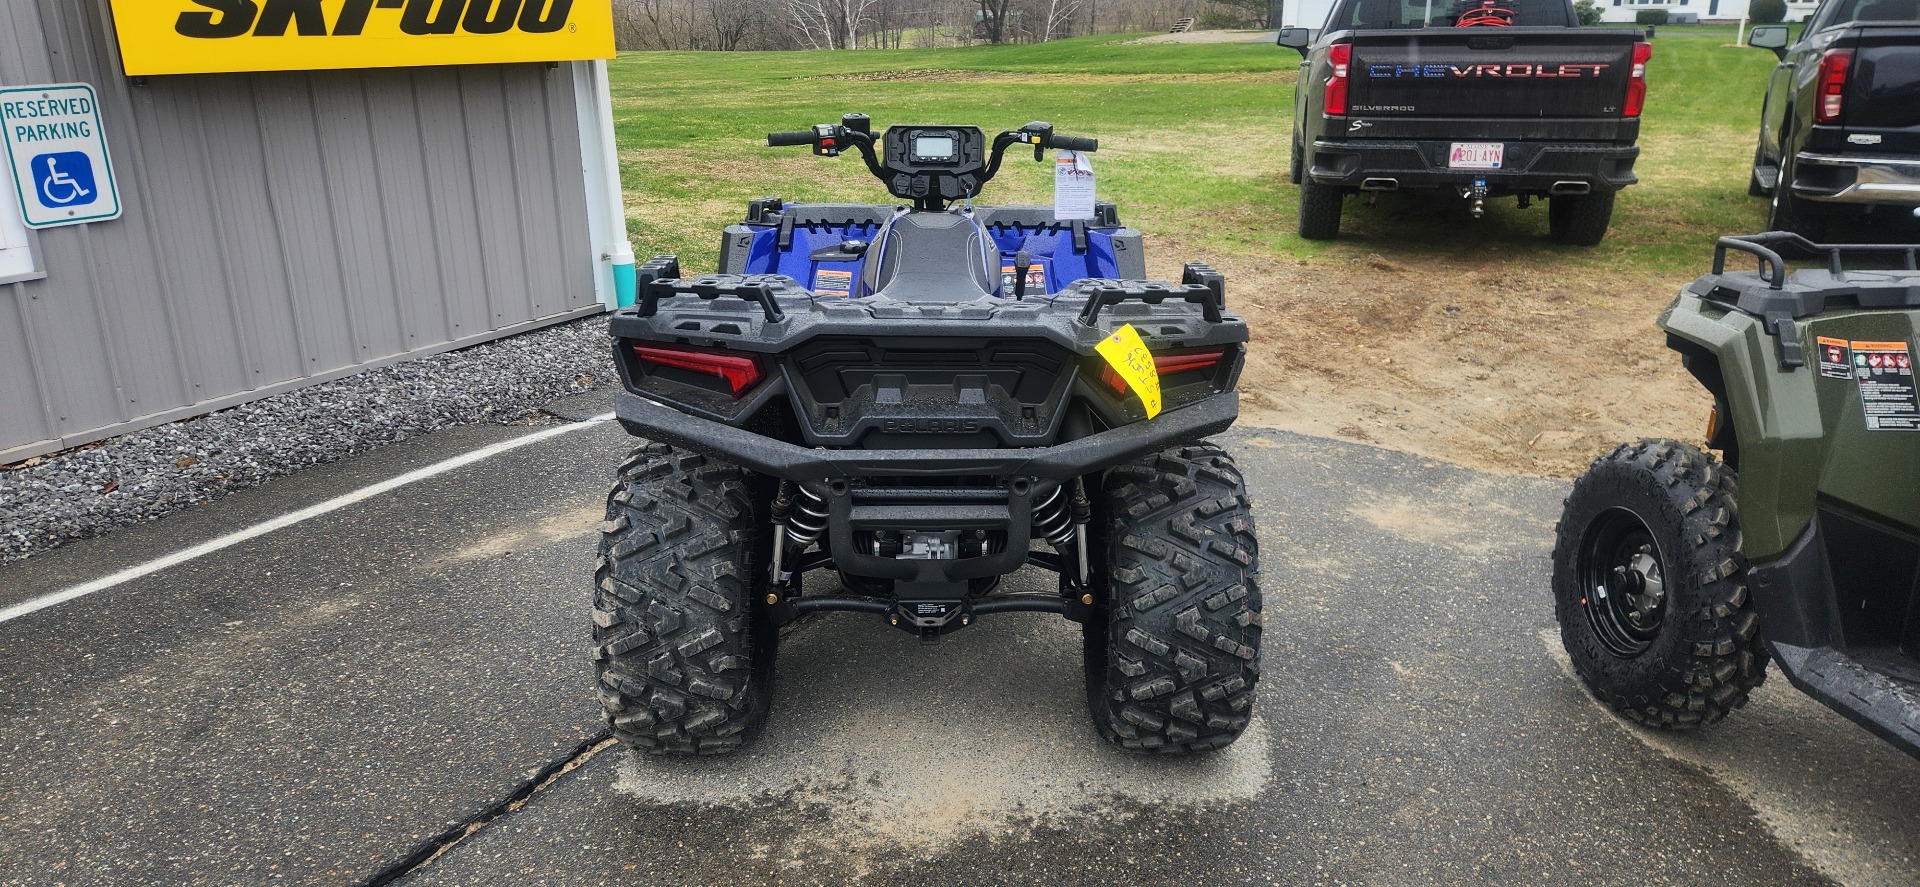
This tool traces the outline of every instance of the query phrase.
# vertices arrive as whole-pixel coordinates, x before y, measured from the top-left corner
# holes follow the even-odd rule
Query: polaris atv
[[[1690,728],[1719,721],[1762,683],[1769,654],[1794,685],[1911,754],[1920,755],[1920,407],[1913,366],[1920,312],[1916,246],[1819,246],[1787,232],[1720,240],[1712,273],[1684,288],[1658,321],[1688,370],[1715,398],[1705,442],[1724,462],[1687,443],[1655,439],[1624,446],[1595,461],[1567,498],[1554,553],[1553,586],[1563,642],[1579,675],[1597,697],[1628,718],[1657,728]],[[1786,246],[1823,258],[1825,267],[1788,273],[1778,250]],[[1726,271],[1729,249],[1758,257],[1757,271]],[[1863,264],[1894,265],[1896,270],[1860,270]]]
[[[1146,281],[1139,233],[1121,226],[1113,205],[1097,204],[1091,219],[1057,220],[1053,208],[972,204],[1010,149],[1095,151],[1096,141],[1065,136],[1038,122],[988,138],[974,126],[895,126],[876,136],[863,114],[767,139],[770,146],[809,146],[822,157],[855,150],[900,205],[803,204],[760,198],[723,234],[719,273],[684,279],[671,255],[645,264],[638,303],[613,315],[610,329],[624,390],[615,396],[618,421],[647,443],[631,452],[610,495],[596,576],[594,661],[607,720],[625,744],[657,754],[723,753],[751,742],[768,717],[779,629],[808,613],[863,612],[930,642],[992,613],[1049,612],[1082,624],[1089,704],[1100,735],[1124,747],[1182,754],[1226,746],[1247,727],[1259,671],[1261,611],[1254,519],[1240,472],[1228,452],[1203,440],[1233,423],[1248,328],[1225,308],[1223,276],[1202,264],[1186,265],[1182,284]],[[1026,565],[1058,574],[1058,593],[1007,593],[1000,580]],[[816,571],[839,581],[802,582]]]

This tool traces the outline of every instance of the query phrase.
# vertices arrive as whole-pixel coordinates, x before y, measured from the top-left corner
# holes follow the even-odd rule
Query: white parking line
[[[188,562],[203,556],[346,507],[379,495],[519,448],[610,421],[615,415],[608,412],[579,422],[554,427],[486,446],[216,538],[188,548],[130,567],[104,577],[34,598],[0,610],[0,624]]]

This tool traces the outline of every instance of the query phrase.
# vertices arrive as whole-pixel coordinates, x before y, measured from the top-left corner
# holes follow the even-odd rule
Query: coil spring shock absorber
[[[1075,539],[1064,486],[1054,488],[1046,498],[1033,509],[1033,523],[1034,533],[1043,537],[1057,550],[1073,544]]]
[[[1045,538],[1059,552],[1070,546],[1074,548],[1077,562],[1079,583],[1083,585],[1089,581],[1089,562],[1087,525],[1090,518],[1090,504],[1085,494],[1082,480],[1075,478],[1070,495],[1065,485],[1055,488],[1044,501],[1035,507],[1033,521],[1034,531]]]
[[[828,519],[828,505],[816,494],[789,481],[782,481],[771,509],[771,516],[775,531],[773,540],[772,575],[775,584],[785,585],[791,574],[784,569],[785,550],[790,543],[796,552],[803,551],[816,542],[824,532]]]

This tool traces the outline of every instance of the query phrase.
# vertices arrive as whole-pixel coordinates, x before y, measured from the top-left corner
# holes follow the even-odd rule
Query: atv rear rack
[[[1893,309],[1920,307],[1920,246],[1905,244],[1818,244],[1792,232],[1773,232],[1718,239],[1712,273],[1695,281],[1688,289],[1701,297],[1762,319],[1766,332],[1775,338],[1780,369],[1791,370],[1806,366],[1805,354],[1794,321],[1842,308]],[[1788,264],[1777,249],[1782,246],[1825,257],[1826,267],[1788,273]],[[1868,256],[1895,256],[1903,259],[1903,269],[1846,269],[1844,259]],[[1726,271],[1729,250],[1754,255],[1759,265],[1755,272]]]

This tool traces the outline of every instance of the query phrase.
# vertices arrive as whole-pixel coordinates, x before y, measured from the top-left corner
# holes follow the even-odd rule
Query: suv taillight
[[[1640,117],[1643,111],[1647,92],[1646,67],[1652,55],[1652,45],[1648,42],[1637,42],[1633,52],[1633,61],[1624,109],[1624,117]]]
[[[1324,113],[1328,115],[1345,115],[1348,111],[1348,91],[1352,50],[1351,44],[1333,44],[1329,49],[1329,59],[1331,71],[1324,94]]]
[[[763,375],[758,361],[753,357],[715,350],[685,346],[635,343],[632,347],[636,357],[644,364],[674,368],[705,376],[716,377],[724,383],[731,395],[737,398],[761,379]]]
[[[1840,118],[1843,108],[1843,101],[1853,58],[1851,50],[1830,50],[1822,57],[1817,86],[1817,95],[1814,117],[1816,123],[1834,123]]]

